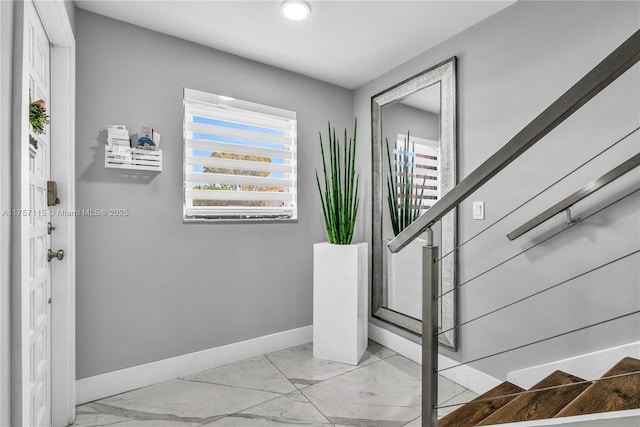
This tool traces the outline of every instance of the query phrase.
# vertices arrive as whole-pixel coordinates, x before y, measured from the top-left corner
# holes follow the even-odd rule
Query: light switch
[[[473,219],[476,220],[484,220],[485,218],[485,205],[484,201],[474,201],[473,204]]]

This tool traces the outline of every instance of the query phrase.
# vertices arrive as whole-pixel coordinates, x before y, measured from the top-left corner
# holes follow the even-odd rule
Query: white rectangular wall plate
[[[484,220],[485,218],[485,205],[484,201],[474,201],[473,204],[473,219],[476,220]]]

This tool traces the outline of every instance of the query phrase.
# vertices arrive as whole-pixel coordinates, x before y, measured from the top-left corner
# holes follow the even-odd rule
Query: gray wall
[[[370,96],[455,55],[459,58],[459,177],[464,178],[640,26],[640,2],[519,2],[358,89],[354,96],[354,111],[363,123],[370,123]],[[461,243],[637,126],[640,115],[640,72],[638,64],[595,99],[459,207],[459,234]],[[542,244],[500,268],[464,286],[460,291],[460,319],[466,320],[565,279],[640,247],[640,199],[637,193],[557,237]],[[639,309],[639,259],[636,255],[613,267],[602,270],[462,328],[459,353],[442,352],[463,362]],[[637,134],[463,248],[459,260],[462,283],[563,227],[562,216],[510,243],[504,236],[517,226],[637,152],[639,141]],[[640,333],[639,317],[635,316],[471,365],[502,379],[510,371],[634,341]],[[576,206],[573,214],[583,217],[638,186],[638,171]],[[474,199],[486,201],[486,221],[472,221],[471,203]],[[375,323],[420,342],[415,337],[373,319]],[[360,158],[363,169],[369,171],[369,151]],[[370,128],[362,127],[362,139],[371,139]],[[362,206],[371,207],[370,199]]]
[[[11,97],[12,85],[11,79],[13,44],[12,34],[13,26],[13,2],[0,2],[0,144],[0,209],[8,209],[11,205],[11,164],[10,160],[11,154],[10,146],[11,140]],[[10,276],[9,272],[10,262],[10,217],[2,215],[0,219],[0,376],[0,425],[10,425],[10,380],[11,376],[9,355],[10,349]]]
[[[77,9],[77,208],[128,208],[132,214],[125,218],[78,218],[77,335],[77,377],[85,377],[311,324],[311,247],[325,238],[312,170],[320,164],[317,135],[330,119],[337,129],[350,128],[353,115],[359,117],[359,161],[364,184],[370,179],[370,96],[454,55],[459,57],[459,174],[465,177],[638,27],[640,5],[635,2],[520,2],[358,89],[354,94],[347,90],[82,11]],[[184,86],[298,111],[299,127],[299,223],[269,224],[183,225],[181,221],[182,185],[181,91]],[[538,145],[460,207],[460,241],[466,239],[636,126],[640,110],[638,65]],[[637,194],[522,256],[518,260],[465,286],[461,291],[460,317],[465,320],[639,247],[639,201]],[[612,270],[602,270],[520,306],[462,329],[460,351],[446,355],[464,361],[637,309],[639,272],[637,255]],[[639,146],[637,135],[469,245],[460,252],[460,275],[463,282],[562,226],[560,218],[510,244],[503,236],[525,220],[607,170]],[[637,318],[629,318],[569,337],[473,365],[500,378],[512,370],[632,341],[640,334]],[[135,175],[104,168],[105,128],[112,124],[125,124],[135,133],[144,125],[154,126],[163,134],[164,171],[157,175]],[[574,209],[582,217],[637,185],[637,173]],[[360,219],[356,229],[356,240],[370,240],[370,186],[364,185]],[[487,219],[483,222],[471,220],[471,199],[487,202]]]
[[[77,67],[77,208],[127,208],[131,215],[123,218],[77,218],[77,379],[305,326],[312,324],[312,244],[326,239],[313,170],[320,165],[318,130],[325,130],[328,119],[339,130],[352,127],[353,108],[351,91],[77,9],[76,13]],[[298,222],[273,224],[182,224],[182,88],[187,87],[296,111],[298,120]],[[163,171],[155,175],[126,174],[104,167],[105,128],[113,124],[125,124],[131,132],[139,132],[142,125],[154,126],[162,135]]]

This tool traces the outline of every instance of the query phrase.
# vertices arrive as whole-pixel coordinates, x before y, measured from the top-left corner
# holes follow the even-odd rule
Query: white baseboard
[[[528,421],[522,422],[508,423],[496,425],[496,427],[549,427],[553,426],[572,427],[637,427],[640,423],[640,409],[633,409],[623,411],[598,413],[578,416],[556,418]]]
[[[461,385],[477,394],[481,394],[502,383],[502,381],[481,371],[466,365],[462,365],[455,368],[450,369],[440,373],[443,376],[456,383]],[[438,365],[439,369],[445,368],[459,364],[459,362],[449,358],[440,354],[438,358]]]
[[[501,381],[485,373],[466,365],[461,366],[441,372],[442,376],[478,394],[481,394],[501,383]],[[369,322],[369,338],[421,365],[421,360],[422,346],[419,344],[397,335],[389,331]],[[446,368],[458,364],[458,362],[439,353],[438,360],[438,365],[439,369]]]
[[[556,370],[560,370],[577,376],[586,380],[592,380],[600,377],[624,357],[629,357],[640,358],[640,342],[636,342],[566,359],[513,372],[508,374],[507,380],[522,387],[527,389]]]
[[[394,333],[369,322],[369,338],[386,347],[419,364],[421,364],[422,359],[421,350],[421,345],[412,341],[395,334]]]
[[[286,331],[231,344],[158,361],[82,379],[76,381],[76,404],[78,405],[169,380],[197,373],[209,369],[217,367],[302,344],[312,341],[312,325],[300,328]]]

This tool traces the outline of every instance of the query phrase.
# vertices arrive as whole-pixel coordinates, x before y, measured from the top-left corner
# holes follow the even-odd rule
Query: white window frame
[[[186,88],[184,88],[184,101],[183,222],[218,222],[275,221],[297,221],[297,129],[296,112]],[[240,163],[246,160],[218,159],[213,160],[202,156],[194,156],[194,150],[202,149],[215,151],[217,147],[233,148],[235,153],[262,156],[269,156],[268,152],[279,151],[283,154],[283,163],[265,163],[265,170],[279,173],[283,177],[254,177],[239,175],[217,175],[227,183],[256,185],[255,181],[265,181],[265,185],[282,186],[285,191],[279,192],[242,191],[244,200],[262,200],[284,202],[283,206],[193,206],[193,200],[197,200],[197,195],[205,197],[220,196],[212,200],[235,200],[233,191],[193,189],[192,185],[203,179],[213,179],[197,169],[210,162],[218,167],[222,167],[218,163],[229,162],[228,168],[241,168]],[[233,136],[237,133],[246,133],[251,134],[249,139],[261,140],[261,136],[248,130],[238,130],[198,123],[193,121],[193,117],[202,117],[245,125],[269,128],[275,126],[284,132],[284,136],[273,136],[274,140],[284,141],[283,148],[274,149],[256,148],[249,145],[215,141],[216,136]],[[208,134],[212,139],[196,139],[193,134],[212,132],[214,127],[219,129]],[[263,140],[268,143],[271,137],[266,133]]]

